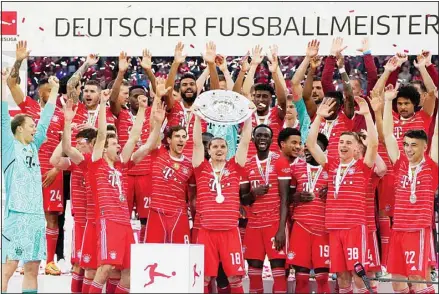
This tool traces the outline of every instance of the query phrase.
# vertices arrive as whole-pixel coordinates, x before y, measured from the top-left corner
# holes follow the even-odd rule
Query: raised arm
[[[124,78],[124,76],[128,68],[130,61],[128,60],[127,53],[122,51],[119,55],[119,59],[118,66],[119,68],[117,76],[115,81],[111,89],[110,100],[110,110],[114,114],[117,118],[121,110],[121,106],[118,100],[120,91],[120,88]]]
[[[367,74],[367,91],[366,95],[369,95],[370,91],[373,89],[378,78],[377,69],[374,60],[373,56],[371,54],[369,39],[366,36],[362,41],[362,46],[358,49],[356,50],[362,52],[363,56],[364,63]]]
[[[344,94],[345,98],[344,105],[344,112],[347,117],[351,119],[354,115],[354,98],[353,91],[351,86],[349,77],[345,69],[344,60],[344,56],[340,53],[339,53],[336,58],[337,58],[337,65],[343,81],[344,82],[343,89]]]
[[[262,61],[264,57],[262,50],[263,48],[259,45],[256,46],[256,47],[252,49],[252,55],[251,59],[250,68],[248,72],[242,88],[242,94],[247,97],[249,97],[251,88],[253,86],[254,82],[254,78],[257,68]]]
[[[168,93],[165,97],[165,101],[167,108],[168,112],[169,111],[173,108],[175,102],[172,95],[172,91],[174,87],[175,79],[176,78],[179,66],[185,61],[187,55],[183,55],[184,44],[180,43],[179,41],[175,48],[174,55],[174,59],[172,64],[167,78],[165,87],[170,89]]]
[[[414,62],[415,67],[420,71],[424,84],[427,90],[427,92],[431,92],[435,91],[436,87],[428,71],[427,72],[426,64],[427,58],[422,54],[420,54]],[[432,116],[433,114],[436,102],[437,99],[433,98],[435,97],[430,95],[427,99],[425,99],[423,107],[423,111],[429,115]]]
[[[38,150],[46,139],[46,135],[53,115],[55,110],[57,97],[59,88],[59,80],[54,76],[49,77],[49,85],[51,89],[48,100],[45,107],[43,109],[40,120],[38,122],[36,133],[34,137],[34,142]]]
[[[435,124],[434,133],[432,139],[431,147],[430,152],[430,156],[433,161],[437,164],[438,164],[438,157],[439,150],[438,152],[439,145],[438,140],[439,142],[439,133],[438,128],[439,120],[439,116],[436,116],[436,120]]]
[[[228,69],[227,62],[227,57],[223,56],[221,56],[220,62],[221,63],[217,64],[221,72],[223,73],[224,77],[225,77],[227,90],[232,90],[234,86],[234,83],[230,73]]]
[[[312,118],[315,116],[317,109],[317,105],[312,97],[312,91],[314,78],[316,70],[321,64],[322,58],[318,56],[316,56],[310,60],[310,65],[303,89],[303,94],[302,94],[304,102],[305,103],[307,112],[309,117]]]
[[[393,72],[397,69],[398,65],[398,58],[394,56],[389,59],[384,67],[384,71],[383,73],[376,83],[373,89],[373,91],[375,91],[379,93],[383,92],[387,81],[392,72]]]
[[[63,157],[62,142],[60,142],[55,149],[50,158],[50,161],[49,161],[52,166],[60,170],[67,170],[70,166],[71,165],[69,160],[67,157]]]
[[[218,73],[216,69],[215,59],[216,57],[216,46],[214,42],[211,41],[206,44],[206,50],[203,56],[204,61],[207,63],[209,69],[210,75],[210,90],[214,90],[219,89],[219,80]]]
[[[92,161],[95,162],[102,158],[106,140],[107,133],[106,110],[106,104],[109,99],[110,92],[108,89],[101,91],[98,118],[98,129],[96,141],[93,150],[92,157]]]
[[[326,155],[317,143],[317,139],[319,131],[321,121],[326,117],[332,116],[333,111],[329,111],[336,103],[333,98],[326,99],[326,97],[320,105],[317,111],[316,116],[313,122],[309,131],[307,140],[306,145],[309,151],[318,164],[324,167],[327,161],[327,157]]]
[[[383,133],[385,141],[384,141],[386,146],[387,152],[392,163],[394,163],[398,160],[400,156],[400,152],[397,141],[394,135],[393,131],[394,125],[392,111],[392,101],[396,98],[397,94],[397,90],[393,88],[390,84],[385,91],[384,99],[383,122]]]
[[[378,134],[373,121],[368,104],[362,97],[356,96],[355,100],[359,106],[359,110],[356,113],[364,116],[366,124],[367,132],[368,143],[364,159],[364,163],[371,168],[374,166],[375,161],[377,153],[378,145]]]
[[[67,83],[67,95],[68,99],[72,99],[75,104],[76,104],[79,99],[79,93],[75,90],[78,84],[82,78],[84,74],[88,69],[90,67],[96,64],[99,60],[99,56],[96,54],[89,54],[86,59],[86,60],[82,65],[70,78]]]
[[[379,143],[380,142],[384,143],[383,124],[383,118],[384,96],[384,92],[380,93],[377,92],[373,90],[370,93],[371,97],[370,102],[372,108],[375,114],[375,121],[378,134]]]
[[[193,147],[192,164],[194,168],[195,168],[201,165],[204,160],[204,146],[202,140],[202,131],[201,120],[198,114],[196,107],[193,107],[192,111],[195,115],[195,119],[193,129],[193,135],[192,133],[194,143]]]
[[[250,116],[244,123],[242,130],[240,139],[235,156],[235,162],[242,167],[244,167],[247,159],[248,150],[251,139],[252,125],[252,119]],[[254,106],[253,111],[257,108],[255,107]]]
[[[85,159],[81,152],[71,145],[71,137],[72,121],[76,113],[73,109],[73,101],[70,99],[68,99],[64,108],[64,128],[62,136],[62,150],[71,161],[77,165]]]
[[[437,88],[439,85],[439,77],[438,72],[435,65],[433,63],[432,65],[431,58],[432,56],[430,51],[422,51],[422,53],[426,59],[426,66],[427,70],[435,85]]]
[[[246,53],[248,54],[244,56],[240,63],[241,64],[241,68],[237,78],[234,84],[233,91],[241,94],[245,75],[248,71],[250,68],[250,64],[249,66],[248,59],[249,53]]]
[[[333,79],[334,71],[336,63],[336,57],[348,46],[343,46],[343,38],[338,37],[333,39],[332,44],[330,51],[330,55],[326,58],[322,74],[322,78],[321,80],[324,93],[332,92],[336,90],[333,83]]]
[[[9,74],[9,70],[7,69],[2,70],[1,104],[1,132],[2,130],[1,137],[2,135],[1,141],[2,171],[5,172],[5,170],[14,159],[15,158],[14,149],[14,136],[11,129],[11,118],[9,114],[9,108],[8,103],[6,100],[7,96],[6,91],[6,85]]]
[[[156,92],[156,78],[152,70],[152,55],[150,51],[148,49],[144,49],[142,52],[142,60],[139,62],[141,66],[144,70],[146,75],[150,82],[150,84],[154,93]]]
[[[279,107],[279,118],[283,121],[286,113],[287,90],[284,86],[284,81],[282,75],[279,75],[278,71],[279,65],[279,60],[277,54],[277,47],[275,44],[275,49],[271,49],[272,56],[268,56],[269,61],[268,64],[269,70],[272,74],[273,79],[275,84],[275,90],[277,99],[277,103]]]
[[[22,63],[25,59],[29,57],[30,51],[27,50],[27,41],[19,41],[16,45],[16,61],[15,61],[10,74],[7,80],[7,85],[11,92],[13,98],[16,104],[18,105],[22,103],[25,97],[25,95],[20,87],[20,82],[19,71]]]
[[[292,81],[292,89],[293,93],[299,97],[302,97],[303,93],[303,89],[302,88],[301,83],[305,76],[306,71],[310,63],[311,59],[315,58],[317,56],[319,49],[320,42],[317,40],[311,40],[313,41],[309,42],[306,50],[306,54],[300,65],[293,76]],[[311,89],[312,87],[312,81],[311,83]]]
[[[204,85],[210,74],[209,67],[206,67],[203,71],[201,75],[197,78],[196,84],[197,88],[197,96],[200,94],[204,87]]]

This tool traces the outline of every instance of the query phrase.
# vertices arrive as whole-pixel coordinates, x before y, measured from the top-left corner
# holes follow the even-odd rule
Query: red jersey
[[[366,225],[366,191],[371,175],[372,169],[361,160],[352,161],[349,165],[340,165],[339,158],[328,158],[328,162],[326,163],[324,168],[328,173],[329,177],[325,216],[325,226],[327,230],[351,229],[359,225]],[[338,185],[338,194],[336,192]]]
[[[86,197],[88,189],[89,191],[91,187],[86,185],[86,178],[82,169],[75,164],[71,162],[69,170],[71,171],[70,185],[71,205],[71,210],[74,217],[74,221],[77,223],[86,224],[86,211],[87,201]]]
[[[107,162],[102,158],[94,162],[90,160],[88,167],[89,176],[94,200],[96,205],[96,213],[97,219],[102,218],[126,225],[130,225],[130,218],[126,196],[127,194],[127,183],[124,179],[124,173],[135,164],[131,161],[125,164],[120,162],[116,162],[114,168],[109,166]]]
[[[90,178],[88,174],[88,165],[91,161],[91,154],[84,154],[84,160],[76,166],[82,171],[83,178],[85,179],[85,187],[86,191],[85,195],[86,209],[86,220],[94,223],[96,219],[96,215],[95,211],[96,207],[95,205],[95,201],[93,197],[93,191],[92,193]]]
[[[240,216],[240,198],[239,194],[240,184],[240,178],[245,175],[245,169],[236,163],[234,157],[231,160],[227,162],[222,171],[222,176],[217,183],[213,169],[209,161],[205,160],[201,165],[194,169],[197,186],[197,199],[199,199],[199,208],[196,208],[200,215],[201,227],[212,230],[228,230],[238,227],[238,220]],[[222,203],[217,203],[217,185],[221,185],[221,194],[225,199]]]
[[[241,183],[250,182],[252,188],[269,183],[270,186],[267,194],[258,196],[256,197],[256,201],[251,205],[247,216],[248,220],[248,227],[256,228],[267,227],[280,220],[280,201],[279,180],[287,180],[291,181],[291,175],[289,162],[286,158],[275,152],[270,152],[268,158],[260,162],[256,154],[246,162],[247,177],[244,176]]]
[[[195,120],[195,117],[193,113],[189,113],[187,109],[184,106],[182,102],[175,102],[173,107],[171,111],[167,116],[167,126],[165,132],[167,132],[170,127],[178,125],[185,127],[187,132],[188,139],[185,146],[183,150],[183,155],[189,159],[193,158],[192,157],[193,151],[193,145],[194,145],[192,136],[193,134],[193,128]],[[207,123],[202,119],[202,132],[205,132],[207,128]]]
[[[377,230],[376,226],[375,205],[375,192],[379,182],[381,178],[374,172],[372,172],[370,182],[368,186],[367,184],[366,197],[366,219],[367,227],[369,232],[373,232]]]
[[[135,117],[130,110],[122,108],[116,121],[116,125],[118,136],[119,144],[124,147],[129,138],[129,134],[134,123]],[[146,155],[144,159],[128,171],[128,175],[145,175],[150,173],[151,163],[151,159],[150,155]],[[150,133],[150,120],[151,108],[147,108],[145,112],[145,119],[142,127],[142,131],[139,142],[138,141],[134,151],[135,151],[146,142]]]
[[[433,214],[434,199],[434,195],[438,185],[438,168],[437,164],[427,157],[418,165],[410,168],[411,175],[409,175],[409,163],[406,156],[401,156],[394,165],[395,175],[395,201],[393,230],[414,231],[431,227]],[[413,193],[410,191],[413,189]]]
[[[279,153],[280,152],[279,147],[277,143],[277,139],[280,131],[283,129],[284,121],[280,119],[279,115],[279,111],[280,111],[278,106],[270,109],[267,115],[266,115],[263,123],[267,125],[271,128],[273,132],[272,143],[270,147],[271,151]],[[254,144],[250,144],[247,158],[251,158],[257,154],[256,148]],[[252,116],[252,129],[261,124],[256,112]]]
[[[64,115],[62,109],[58,107],[56,107],[50,123],[47,133],[47,138],[45,142],[41,147],[39,151],[39,157],[41,168],[41,173],[43,174],[50,170],[52,166],[49,161],[51,156],[59,143],[61,139],[62,133],[64,126]],[[25,97],[22,103],[18,105],[23,113],[30,115],[35,122],[39,121],[41,110],[42,110],[40,104],[36,101],[29,97]]]
[[[398,143],[398,146],[401,153],[404,154],[403,143],[404,134],[410,130],[424,130],[428,134],[431,121],[432,117],[428,115],[425,111],[421,109],[420,111],[416,112],[411,118],[407,119],[400,118],[399,114],[393,111],[394,125],[394,135]]]
[[[329,176],[327,171],[320,166],[314,166],[308,163],[303,159],[299,159],[291,165],[291,173],[292,177],[295,181],[296,191],[300,192],[304,191],[314,193],[315,197],[313,201],[306,203],[300,203],[295,207],[291,219],[302,224],[313,233],[320,235],[325,232],[325,201],[319,198],[319,191],[328,185]]]
[[[151,168],[152,184],[152,188],[150,208],[156,210],[172,213],[182,211],[187,212],[186,190],[188,183],[194,184],[194,180],[190,180],[193,174],[192,161],[183,155],[181,158],[173,158],[167,149],[163,147],[154,150],[151,154],[151,158],[152,164]]]
[[[348,131],[352,131],[354,125],[353,120],[348,118],[343,111],[340,111],[336,119],[332,121],[324,120],[321,121],[320,128],[319,132],[324,134],[327,138],[329,142],[327,150],[327,155],[328,159],[331,158],[338,158],[338,145],[340,137],[342,133]]]

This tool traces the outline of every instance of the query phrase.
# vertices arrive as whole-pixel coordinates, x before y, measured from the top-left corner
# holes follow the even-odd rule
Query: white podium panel
[[[203,293],[204,287],[204,245],[178,244],[152,244],[135,244],[131,245],[131,283],[130,292],[135,293]]]

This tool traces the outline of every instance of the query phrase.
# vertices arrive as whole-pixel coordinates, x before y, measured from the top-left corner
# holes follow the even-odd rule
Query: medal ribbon
[[[263,124],[268,125],[269,125],[269,118],[271,114],[271,108],[270,108],[266,116],[265,116]],[[256,120],[257,125],[258,125],[262,124],[260,122],[260,118],[257,113],[256,110],[254,113]]]
[[[421,159],[423,160],[416,166],[416,168],[413,175],[412,172],[412,167],[408,166],[408,176],[409,180],[411,183],[411,195],[415,195],[417,183],[417,176],[420,171],[421,171],[423,163],[425,162],[425,158]]]
[[[322,133],[329,139],[332,132],[332,130],[337,121],[337,119],[336,119],[331,122],[333,123],[329,123],[326,119],[324,127],[321,132]]]
[[[209,160],[210,163],[213,171],[215,186],[216,184],[217,195],[218,197],[222,196],[222,189],[220,183],[220,181],[224,173],[225,169],[225,164],[221,169],[219,177],[216,173],[211,160]]]
[[[257,155],[256,157],[256,161],[258,168],[259,172],[265,183],[267,185],[269,184],[269,180],[270,166],[272,156],[272,152],[270,151],[268,156],[265,171],[265,176],[263,169],[261,165],[261,161],[259,159]]]
[[[89,124],[94,127],[95,127],[96,122],[98,117],[99,111],[99,107],[94,111],[88,111],[87,122]]]
[[[315,186],[324,167],[320,166],[319,167],[313,179],[313,176],[312,178],[311,165],[309,164],[307,164],[307,168],[308,186],[308,192],[313,193],[315,188]]]
[[[340,163],[337,169],[337,172],[335,182],[335,187],[334,198],[337,198],[337,195],[339,191],[341,185],[345,177],[348,173],[349,169],[356,163],[356,160],[352,159],[352,160],[348,165],[344,171],[342,176],[341,174],[342,164]]]

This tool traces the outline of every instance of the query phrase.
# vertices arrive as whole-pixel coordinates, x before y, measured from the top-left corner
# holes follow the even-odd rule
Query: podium
[[[145,244],[135,244],[131,245],[131,274],[130,291],[133,293],[203,293],[204,289],[204,245],[180,244],[165,244],[147,243]]]

